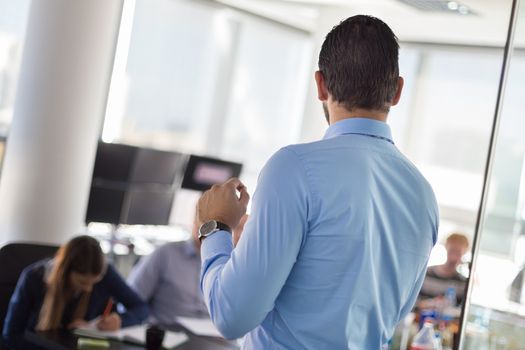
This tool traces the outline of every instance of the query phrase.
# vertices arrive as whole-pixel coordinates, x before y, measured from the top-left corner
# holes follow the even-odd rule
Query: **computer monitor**
[[[125,202],[126,192],[124,189],[118,189],[113,187],[92,185],[90,194],[86,216],[86,222],[97,222],[114,224],[116,225],[121,223],[122,211]]]
[[[169,225],[171,210],[175,193],[174,190],[168,191],[161,189],[138,189],[129,191],[128,190],[125,205],[127,208],[121,220],[121,224],[136,225]]]
[[[139,148],[134,146],[99,142],[97,149],[95,163],[93,173],[93,179],[119,182],[126,183],[129,181],[137,153]]]
[[[180,153],[156,150],[127,145],[104,143],[100,142],[97,151],[90,194],[86,216],[86,222],[99,222],[119,224],[168,225],[175,190],[182,178],[184,167],[187,157]]]
[[[179,176],[179,180],[183,173],[184,164],[187,157],[179,153],[151,149],[141,148],[136,153],[133,166],[131,170],[130,179],[130,183],[135,184],[156,184],[173,185]]]
[[[237,177],[241,174],[242,167],[242,163],[231,162],[209,157],[191,155],[187,164],[181,187],[187,189],[199,191],[205,191],[215,184],[224,182],[225,181],[232,177]]]
[[[182,170],[184,166],[185,156],[177,152],[165,151],[120,144],[115,144],[99,142],[97,150],[95,164],[93,174],[93,179],[112,181],[134,184],[162,184],[171,185],[175,182],[177,175],[182,176]]]

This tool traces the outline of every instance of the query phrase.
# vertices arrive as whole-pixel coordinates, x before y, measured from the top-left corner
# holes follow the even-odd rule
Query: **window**
[[[19,68],[22,52],[25,28],[29,11],[30,0],[13,1],[7,0],[0,0],[0,39],[0,136],[4,137],[7,135],[12,118]]]
[[[175,0],[139,0],[125,3],[102,139],[107,142],[117,142],[212,156],[243,163],[242,179],[250,190],[254,190],[258,173],[271,154],[286,144],[297,142],[308,84],[312,53],[310,36],[303,31],[233,10],[221,5]],[[178,199],[191,207],[188,201],[195,201],[195,196],[178,195]],[[193,212],[179,212],[174,214],[186,216],[182,221],[189,225]]]

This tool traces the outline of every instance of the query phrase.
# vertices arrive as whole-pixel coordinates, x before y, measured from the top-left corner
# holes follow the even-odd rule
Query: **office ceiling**
[[[402,41],[473,45],[478,46],[503,46],[506,38],[512,0],[459,0],[455,1],[435,0],[215,0],[229,6],[234,7],[296,27],[309,32],[315,32],[324,27],[319,23],[325,18],[333,21],[335,14],[341,18],[360,13],[373,15],[382,19],[390,25]],[[522,47],[525,42],[521,43],[521,38],[516,38]],[[453,9],[448,12],[444,6]]]

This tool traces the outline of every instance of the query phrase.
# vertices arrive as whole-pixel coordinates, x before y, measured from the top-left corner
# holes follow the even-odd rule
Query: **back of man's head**
[[[399,75],[398,60],[399,46],[395,35],[385,23],[374,17],[362,15],[356,15],[345,20],[331,30],[326,37],[321,49],[319,57],[319,69],[325,80],[327,89],[335,101],[342,104],[349,112],[356,108],[372,110],[388,111],[391,102],[397,92]]]

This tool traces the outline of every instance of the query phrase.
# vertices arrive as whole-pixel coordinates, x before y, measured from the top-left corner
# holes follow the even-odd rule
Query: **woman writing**
[[[22,273],[10,302],[4,325],[3,336],[6,343],[13,349],[27,349],[32,347],[24,340],[24,333],[27,329],[43,331],[79,327],[104,314],[95,324],[99,329],[110,331],[140,323],[148,317],[149,310],[147,304],[129,287],[112,266],[106,263],[98,241],[90,236],[79,236],[71,240],[59,249],[54,259],[46,259],[28,266]],[[121,313],[104,311],[110,299],[123,304],[126,310]]]

